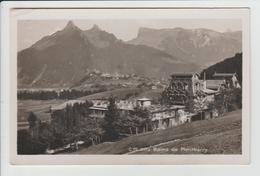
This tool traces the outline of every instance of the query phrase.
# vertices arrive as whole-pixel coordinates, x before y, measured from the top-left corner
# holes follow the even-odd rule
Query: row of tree
[[[71,89],[60,91],[59,92],[54,90],[52,91],[46,91],[42,90],[36,91],[32,91],[26,90],[18,91],[17,97],[21,100],[29,100],[27,99],[36,100],[42,100],[61,99],[75,99],[80,97],[85,96],[96,93],[106,91],[106,88],[99,88],[101,89],[91,90],[93,91],[83,90],[79,90]]]

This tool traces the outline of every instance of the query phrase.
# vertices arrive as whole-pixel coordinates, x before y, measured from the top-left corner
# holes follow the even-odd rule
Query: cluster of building
[[[188,102],[190,97],[194,97],[199,93],[197,92],[203,93],[205,102],[214,101],[214,97],[217,95],[221,88],[226,87],[231,87],[240,88],[236,73],[215,73],[212,79],[206,79],[206,75],[204,75],[204,79],[200,79],[200,75],[196,73],[176,73],[171,76],[170,83],[167,88],[170,93],[168,98],[171,99],[171,105],[154,104],[152,99],[146,98],[145,97],[132,100],[116,100],[115,104],[120,112],[125,115],[133,113],[135,109],[135,107],[139,107],[148,110],[152,124],[152,129],[163,129],[174,126],[193,121],[198,120],[213,118],[219,114],[209,109],[205,106],[201,112],[193,113],[187,111],[185,105],[187,100]],[[108,109],[109,101],[106,99],[92,99],[93,106],[90,108],[91,112],[90,116],[94,118],[104,118],[105,114]],[[63,108],[67,105],[63,104],[55,108],[59,109]],[[70,103],[75,103],[76,100]]]
[[[152,99],[146,98],[139,98],[135,100],[116,100],[116,102],[115,103],[120,113],[124,115],[132,114],[134,111],[136,106],[137,107],[144,109],[146,109],[149,113],[152,123],[153,130],[154,129],[159,129],[166,128],[172,126],[176,126],[187,121],[187,118],[185,118],[187,114],[184,110],[185,106],[180,105],[164,106],[158,104],[154,104],[152,103]],[[91,112],[90,117],[97,118],[104,118],[109,105],[109,101],[104,99],[94,99],[96,100],[92,100],[94,106],[90,107]]]

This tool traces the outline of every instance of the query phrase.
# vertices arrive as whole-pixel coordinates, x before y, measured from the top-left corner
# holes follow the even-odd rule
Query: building
[[[92,106],[89,108],[91,112],[90,115],[90,117],[97,118],[104,118],[105,116],[106,111],[108,110],[109,102],[108,100],[104,99],[94,99],[96,100],[92,100],[93,106]],[[134,109],[136,105],[136,103],[132,101],[122,100],[117,100],[115,103],[118,109],[121,114],[126,115],[132,112]]]
[[[186,116],[187,113],[185,111],[184,112],[185,106],[180,106],[176,105],[172,106],[167,106],[153,105],[146,109],[149,111],[151,122],[152,120],[152,129],[155,130],[160,129],[164,129],[175,126],[185,123],[189,121]]]
[[[90,101],[94,104],[89,108],[90,110],[90,117],[97,118],[104,118],[105,116],[105,114],[108,109],[109,101],[105,99],[95,99]]]
[[[225,81],[223,80],[205,80],[205,85],[206,89],[211,90],[217,91],[221,89],[220,88],[225,86]]]
[[[225,81],[225,82],[228,87],[235,88],[241,88],[241,87],[237,78],[239,76],[235,73],[217,73],[215,72],[213,76],[213,79],[217,80],[221,80]]]
[[[197,91],[203,89],[204,86],[202,81],[200,80],[199,79],[199,74],[195,73],[176,73],[172,75],[171,76],[171,80],[169,85],[167,88],[167,92],[170,92],[170,95],[168,95],[172,105],[184,105],[188,100],[190,96],[192,96],[196,95]]]
[[[120,114],[126,115],[131,113],[134,112],[135,107],[140,107],[147,110],[149,112],[150,118],[152,122],[152,128],[153,130],[158,129],[166,129],[166,128],[179,125],[189,121],[186,116],[188,114],[184,111],[185,107],[185,106],[176,105],[172,106],[153,105],[151,99],[145,98],[140,98],[134,101],[119,100],[115,102]],[[94,106],[90,107],[91,112],[90,116],[94,118],[104,118],[105,114],[108,109],[109,102],[106,100],[92,100]]]
[[[136,103],[138,104],[136,105],[143,108],[151,106],[152,102],[152,100],[148,98],[139,98],[141,99],[137,99]]]
[[[199,79],[200,74],[194,73],[176,73],[172,75],[171,74],[171,78],[169,86],[166,89],[168,93],[167,97],[168,97],[172,105],[184,105],[188,101],[189,97],[193,97],[197,95],[198,92],[204,93],[208,98],[212,100],[214,99],[214,95],[222,88],[228,88],[226,87],[235,88],[241,88],[237,78],[237,74],[235,73],[214,73],[214,75],[212,75],[212,79],[207,79],[206,81],[206,76],[204,73],[204,79],[202,80]]]
[[[205,80],[205,85],[206,89],[217,91],[218,91],[222,88],[228,88],[226,87],[233,88],[241,88],[240,84],[239,83],[237,78],[237,74],[235,73],[216,73],[216,72],[212,75],[212,79],[208,80]]]

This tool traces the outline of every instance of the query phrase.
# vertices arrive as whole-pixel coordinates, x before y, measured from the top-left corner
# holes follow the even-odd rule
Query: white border
[[[8,19],[9,8],[18,6],[21,7],[51,7],[49,6],[58,7],[90,7],[131,7],[182,7],[250,7],[252,15],[252,27],[251,31],[252,37],[252,62],[257,63],[256,58],[257,52],[256,54],[257,39],[256,41],[257,33],[257,13],[259,17],[259,3],[251,1],[246,2],[242,1],[236,2],[204,2],[190,2],[184,1],[186,2],[61,2],[32,2],[14,3],[16,2],[3,3],[1,10],[2,10],[1,15],[2,19],[1,23],[3,27],[2,32],[8,33],[9,20]],[[2,129],[1,134],[1,144],[2,148],[1,157],[3,166],[2,169],[3,173],[15,174],[15,171],[19,170],[19,175],[26,175],[26,167],[11,166],[8,162],[8,127],[7,129],[9,113],[8,109],[10,104],[8,95],[10,94],[9,89],[10,78],[8,72],[9,64],[10,64],[8,60],[2,58],[9,58],[8,47],[8,35],[2,35],[4,33],[1,33],[1,42],[2,47],[1,64],[1,81],[5,84],[1,84],[1,110]],[[203,171],[195,166],[175,166],[174,173],[182,173],[185,175],[191,174],[202,175],[214,175],[228,173],[224,171],[232,171],[238,175],[249,175],[246,171],[255,164],[253,161],[256,160],[256,155],[258,152],[255,147],[259,148],[259,144],[255,143],[256,139],[256,122],[259,121],[256,117],[256,111],[252,110],[252,114],[254,118],[252,118],[252,127],[254,131],[252,134],[252,144],[251,149],[253,149],[254,154],[252,155],[252,163],[251,166],[235,167],[235,169],[231,169],[229,165],[221,168],[221,171],[213,168],[216,166],[208,166],[203,168]],[[71,172],[68,168],[72,169],[72,166],[68,167],[59,166],[60,170],[64,170],[63,174],[68,175],[81,173],[83,171],[86,173],[90,172],[90,173],[94,174],[94,169],[98,166],[87,166],[91,170],[86,170],[81,166],[73,166],[80,170],[73,169]],[[32,175],[55,175],[58,173],[52,173],[54,167],[49,168],[46,173],[40,171],[45,167],[35,166],[36,169],[32,169]],[[168,167],[160,166],[161,169],[153,167],[149,167],[151,173],[157,173],[163,168],[166,170],[170,171]],[[114,167],[104,166],[106,168],[110,171],[109,173],[99,170],[98,173],[101,174],[103,173],[107,175],[118,172],[110,168]],[[118,167],[118,169],[126,175],[132,175],[138,173],[138,171],[127,172],[123,172],[123,170],[126,166]],[[258,64],[252,64],[252,68],[256,70],[257,66],[259,66],[259,60]],[[252,83],[256,83],[255,75],[252,75]],[[187,168],[194,168],[188,172]],[[253,94],[256,89],[253,86]],[[254,95],[251,99],[256,100]],[[127,166],[129,168],[135,168],[132,166]],[[256,166],[253,170],[257,170]],[[213,172],[209,169],[214,169]]]
[[[248,163],[248,146],[249,142],[244,139],[248,139],[248,119],[247,114],[249,113],[247,105],[248,101],[243,102],[243,126],[242,155],[162,155],[158,156],[154,155],[140,155],[136,156],[122,155],[87,155],[61,155],[57,156],[51,155],[16,155],[16,118],[17,114],[16,103],[16,92],[17,83],[16,78],[17,73],[16,66],[17,51],[16,47],[17,45],[16,38],[17,20],[22,19],[50,19],[85,18],[87,17],[91,19],[92,17],[103,18],[112,15],[112,18],[119,17],[123,19],[142,17],[148,18],[160,16],[159,18],[174,17],[178,18],[183,17],[202,18],[208,15],[208,18],[238,18],[242,20],[243,30],[243,60],[246,61],[243,65],[244,75],[243,100],[247,100],[249,98],[246,90],[248,89],[249,82],[245,78],[248,74],[249,48],[244,48],[249,46],[248,27],[248,9],[198,9],[165,9],[161,10],[155,9],[131,9],[127,11],[124,9],[93,9],[91,7],[88,9],[36,9],[30,10],[11,9],[10,14],[10,42],[9,46],[13,46],[10,50],[10,65],[9,69],[10,75],[10,105],[10,135],[8,138],[10,142],[9,150],[12,164],[135,164],[133,163],[142,164],[193,164],[228,164],[232,163],[237,164],[244,164]]]

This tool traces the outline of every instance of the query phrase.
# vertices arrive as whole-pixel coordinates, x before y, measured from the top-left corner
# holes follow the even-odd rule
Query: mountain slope
[[[71,82],[77,79],[83,74],[86,67],[92,63],[91,53],[92,45],[86,40],[82,36],[80,29],[79,29],[71,23],[67,23],[69,24],[61,31],[59,31],[50,36],[45,37],[33,45],[29,48],[22,51],[18,53],[18,81],[19,85],[38,86],[50,87],[63,86],[67,86]]]
[[[203,75],[205,71],[207,79],[212,79],[212,76],[215,72],[220,73],[237,73],[240,84],[242,83],[242,53],[239,53],[234,56],[230,58],[228,58],[203,70],[201,73],[201,75]]]
[[[180,28],[168,29],[160,29],[140,28],[138,34],[136,38],[127,43],[138,45],[145,45],[153,47],[164,51],[175,56],[180,59],[186,62],[191,62],[196,63],[204,67],[218,62],[222,58],[232,57],[235,53],[242,51],[242,31],[221,33],[212,30],[204,29],[192,29],[194,30]]]
[[[73,22],[69,22],[65,28],[49,36],[44,37],[29,48],[23,50],[18,53],[18,88],[35,87],[43,88],[60,87],[69,87],[77,83],[91,70],[97,69],[102,72],[128,74],[135,74],[150,77],[168,77],[168,75],[175,71],[197,71],[198,67],[194,64],[186,64],[181,62],[176,58],[158,49],[147,46],[138,46],[124,43],[113,35],[101,30],[98,26],[94,26],[93,28],[83,31],[73,24]]]
[[[96,145],[91,146],[86,148],[82,148],[72,154],[205,154],[204,150],[199,151],[189,150],[190,151],[181,150],[181,148],[191,148],[206,149],[207,154],[241,154],[241,116],[242,114],[240,110],[237,111],[229,112],[222,117],[214,119],[198,121],[190,123],[186,123],[182,125],[164,130],[160,130],[148,133],[140,134],[131,136],[115,142],[106,142]],[[157,150],[159,149],[170,149],[168,150]],[[172,149],[179,149],[177,150],[170,150]]]

